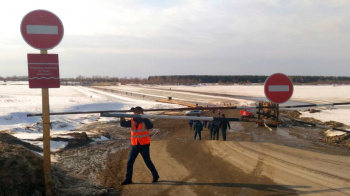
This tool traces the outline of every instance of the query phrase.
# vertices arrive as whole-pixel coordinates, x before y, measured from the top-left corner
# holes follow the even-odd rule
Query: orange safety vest
[[[145,125],[143,122],[138,124],[138,127],[136,127],[136,121],[135,123],[133,119],[131,119],[131,135],[130,140],[131,138],[131,143],[134,147],[139,141],[140,145],[145,145],[150,144],[150,134],[149,130],[147,130]]]

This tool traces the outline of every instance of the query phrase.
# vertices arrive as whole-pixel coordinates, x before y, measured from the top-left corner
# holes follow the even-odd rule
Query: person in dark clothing
[[[225,114],[222,114],[222,118],[220,120],[219,126],[221,130],[222,134],[223,140],[226,141],[226,132],[227,128],[230,129],[230,125],[228,120],[225,118]]]
[[[194,136],[194,140],[196,140],[196,137],[198,133],[199,139],[200,141],[201,139],[201,131],[203,130],[203,126],[202,122],[201,122],[198,120],[196,120],[194,124],[193,128],[195,131]]]
[[[216,140],[220,139],[219,138],[219,122],[216,120],[215,120],[211,122],[210,131],[211,129],[212,137],[211,135],[212,140],[215,140],[215,136],[216,136]]]
[[[213,133],[213,129],[211,128],[212,126],[213,121],[210,121],[208,125],[208,128],[210,132],[210,140],[212,140]]]
[[[130,136],[132,146],[129,153],[127,164],[127,168],[125,180],[120,184],[123,185],[132,184],[133,166],[138,154],[141,154],[146,165],[151,172],[153,178],[152,182],[154,183],[158,181],[159,177],[158,173],[155,167],[150,158],[150,136],[149,129],[153,129],[153,123],[149,119],[143,118],[145,119],[139,118],[133,118],[130,120],[126,120],[123,116],[120,120],[120,125],[123,127],[130,127],[131,131],[131,138]],[[134,113],[134,114],[143,115],[143,109],[138,106],[131,109]]]
[[[203,123],[203,125],[206,129],[208,125],[208,120],[204,120]]]
[[[190,131],[191,129],[192,131],[193,121],[194,120],[189,120]]]

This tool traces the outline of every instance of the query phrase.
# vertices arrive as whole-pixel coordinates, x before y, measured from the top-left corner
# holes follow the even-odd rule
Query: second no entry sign
[[[272,75],[265,81],[264,89],[265,95],[270,101],[278,104],[283,103],[287,101],[291,98],[294,89],[291,80],[285,75],[281,73],[277,73]]]

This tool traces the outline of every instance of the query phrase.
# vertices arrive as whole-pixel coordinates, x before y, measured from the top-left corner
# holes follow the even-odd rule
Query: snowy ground
[[[42,137],[40,117],[27,117],[27,113],[41,113],[41,89],[29,89],[28,84],[7,82],[8,83],[0,83],[0,131],[8,131],[15,136],[24,140],[29,139],[33,139]],[[79,86],[61,86],[61,88],[53,89],[49,89],[50,99],[50,112],[92,111],[128,109],[137,105],[147,108],[169,108],[178,106],[128,98],[102,91]],[[350,86],[296,86],[291,101],[310,103],[324,103],[347,102],[350,100]],[[255,97],[260,99],[265,97],[262,85],[242,86],[238,85],[224,86],[210,85],[198,86],[170,86],[162,87],[167,88],[209,92],[231,94]],[[112,120],[109,118],[100,118],[98,114],[87,114],[83,115],[73,115],[51,116],[52,129],[51,132],[52,138],[56,135],[68,132],[88,123],[99,121]],[[302,112],[303,116],[315,118],[324,121],[329,121],[331,120],[341,122],[350,126],[350,119],[346,116],[350,114],[350,106],[337,106],[336,109],[329,109],[325,108],[321,113],[314,113]],[[51,146],[53,151],[66,145],[65,143],[52,141]],[[39,141],[36,145],[43,146]],[[246,99],[241,102],[246,104]],[[124,90],[128,86],[123,86]]]
[[[28,84],[19,83],[10,83],[6,85],[0,85],[0,131],[6,131],[23,140],[36,139],[42,137],[42,132],[41,117],[27,117],[27,113],[41,113],[42,103],[41,89],[29,89]],[[54,89],[49,89],[50,112],[63,112],[86,111],[95,111],[112,110],[129,109],[137,105],[146,108],[165,108],[174,107],[173,105],[133,99],[131,99],[116,95],[79,86],[61,86],[60,88]],[[66,133],[76,129],[83,125],[98,121],[103,121],[114,120],[110,118],[100,118],[98,114],[85,114],[83,115],[71,115],[51,116],[50,121],[52,125],[50,133],[53,138],[56,135]],[[65,146],[68,143],[51,141],[52,152]],[[42,146],[42,142],[30,142],[39,146]]]

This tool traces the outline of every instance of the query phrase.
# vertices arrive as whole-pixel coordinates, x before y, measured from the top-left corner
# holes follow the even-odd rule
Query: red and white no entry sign
[[[64,31],[62,22],[56,15],[48,11],[44,10],[35,10],[30,12],[22,19],[21,26],[21,32],[22,36],[27,43],[34,48],[41,50],[46,50],[51,49],[58,45],[62,39]]]
[[[291,81],[286,75],[280,73],[276,73],[272,75],[265,81],[264,88],[265,96],[272,102],[279,104],[288,101],[291,97],[293,93],[293,85]]]

